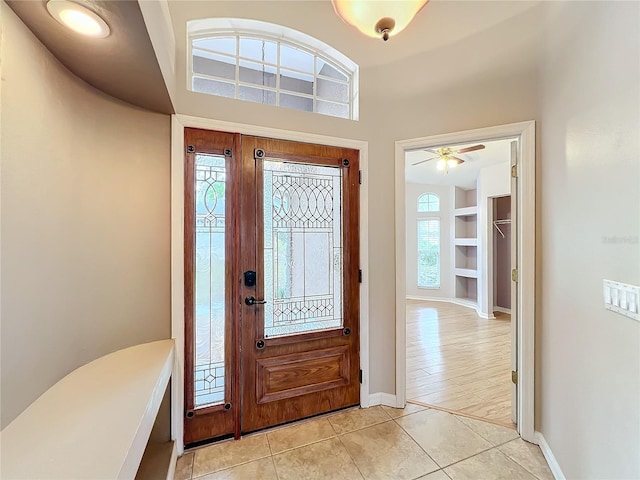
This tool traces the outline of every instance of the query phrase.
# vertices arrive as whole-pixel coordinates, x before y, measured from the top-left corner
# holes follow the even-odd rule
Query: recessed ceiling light
[[[50,14],[59,22],[74,31],[78,33],[96,38],[106,38],[110,33],[109,27],[101,17],[86,7],[77,3],[65,0],[49,0],[47,4],[47,8]]]

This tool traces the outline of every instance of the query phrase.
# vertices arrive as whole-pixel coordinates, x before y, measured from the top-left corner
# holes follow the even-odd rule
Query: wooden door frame
[[[396,289],[396,407],[405,406],[406,396],[406,209],[405,153],[410,150],[503,139],[517,139],[519,160],[518,171],[518,210],[517,227],[519,281],[517,285],[518,297],[517,309],[518,333],[517,343],[518,385],[518,415],[517,429],[523,439],[537,444],[534,425],[535,399],[534,385],[535,377],[535,173],[535,121],[524,122],[404,140],[395,142]]]
[[[174,368],[171,384],[171,424],[172,436],[176,442],[177,454],[181,455],[184,450],[183,436],[184,388],[184,128],[194,128],[295,141],[356,149],[360,151],[360,168],[363,178],[360,190],[360,267],[363,272],[360,289],[360,367],[363,372],[360,388],[360,405],[365,408],[371,405],[369,386],[369,327],[368,208],[368,142],[328,136],[257,126],[178,114],[171,116],[171,305],[171,333],[176,345]]]

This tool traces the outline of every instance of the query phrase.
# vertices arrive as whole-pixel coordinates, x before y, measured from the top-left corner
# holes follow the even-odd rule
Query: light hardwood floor
[[[510,315],[496,314],[497,320],[481,319],[473,309],[443,302],[407,301],[407,400],[466,414],[511,426],[511,376],[510,353],[511,348]]]

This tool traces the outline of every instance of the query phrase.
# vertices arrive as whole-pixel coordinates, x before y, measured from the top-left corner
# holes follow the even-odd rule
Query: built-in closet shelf
[[[478,274],[477,270],[473,269],[457,268],[455,270],[455,275],[460,277],[473,278],[477,278]]]
[[[10,479],[135,479],[172,372],[174,363],[174,340],[162,340],[120,350],[93,361],[73,371],[46,391],[2,431],[2,477]],[[170,442],[161,448],[160,453],[173,456],[165,459],[165,465],[172,466],[175,461],[175,446]],[[165,478],[168,473],[153,478]]]
[[[454,240],[454,244],[458,246],[477,246],[478,242],[477,238],[455,238]]]
[[[472,206],[470,207],[458,208],[454,210],[454,216],[468,216],[477,215],[477,206]]]

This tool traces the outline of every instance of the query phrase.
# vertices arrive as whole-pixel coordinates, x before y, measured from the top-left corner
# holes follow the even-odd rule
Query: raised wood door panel
[[[242,186],[241,271],[257,271],[256,286],[240,287],[242,299],[251,296],[268,304],[242,305],[242,431],[247,432],[341,408],[359,403],[359,359],[358,200],[358,151],[347,149],[253,137],[242,137]],[[331,292],[316,291],[306,283],[314,265],[298,266],[294,276],[292,264],[313,260],[316,253],[319,258],[329,258],[330,266],[318,265],[319,270],[326,269]],[[275,206],[296,210],[298,216],[279,219],[284,226],[276,231],[274,219],[270,237],[265,239],[265,209],[265,198]],[[336,207],[341,212],[340,251],[332,257],[336,244],[336,231],[324,226],[337,224],[326,211],[334,212]],[[273,246],[264,248],[271,241],[289,245],[287,262],[272,260],[278,255]],[[284,288],[273,279],[265,291],[267,275],[284,275],[271,264],[287,269]],[[331,185],[339,185],[340,199],[335,205],[328,192]],[[304,280],[304,295],[293,292],[301,287],[293,280],[302,273]],[[273,184],[265,184],[266,176],[279,177]],[[339,308],[334,300],[336,288],[340,288]],[[265,311],[271,319],[271,325],[265,329]],[[329,174],[322,177],[315,167],[321,167]],[[315,241],[319,246],[317,252],[310,250]],[[304,247],[293,247],[294,242],[302,243]],[[284,326],[289,319],[295,327]],[[276,317],[285,319],[276,325]],[[308,321],[313,329],[302,324]],[[271,193],[265,196],[265,186]],[[300,256],[300,249],[308,249]]]
[[[239,135],[195,129],[185,129],[184,214],[185,364],[185,394],[184,443],[188,445],[239,432],[236,426],[239,415],[238,386],[235,376],[238,369],[238,339],[235,320],[239,313],[237,282],[232,280],[238,277],[237,241],[239,222],[239,163],[235,161]],[[207,242],[211,245],[207,254]]]

